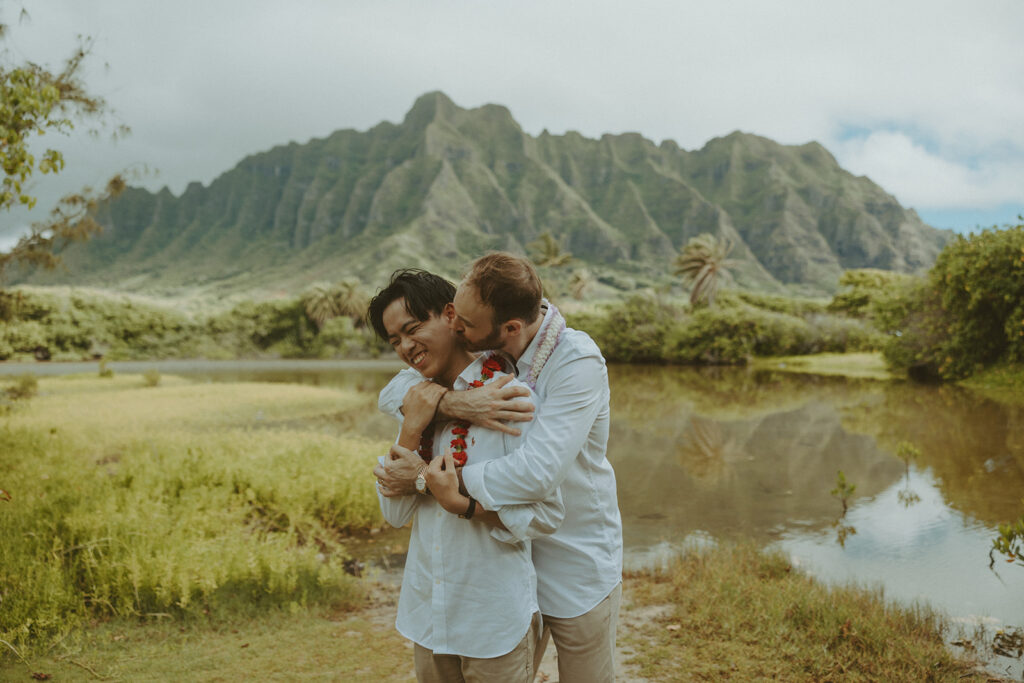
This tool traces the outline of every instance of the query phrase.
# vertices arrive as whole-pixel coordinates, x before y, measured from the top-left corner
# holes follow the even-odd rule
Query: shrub
[[[667,362],[685,364],[742,364],[754,356],[799,355],[823,352],[861,351],[880,349],[886,338],[865,321],[827,314],[823,303],[806,300],[793,300],[790,305],[785,298],[738,292],[723,293],[718,305],[687,313],[683,307],[648,296],[636,296],[623,303],[608,306],[603,313],[570,315],[568,324],[590,333],[608,360],[627,362]],[[746,301],[758,301],[769,308],[757,308]],[[800,315],[788,311],[803,311]]]
[[[1003,230],[988,230],[966,237],[958,236],[940,254],[930,274],[930,281],[937,290],[949,323],[949,340],[943,345],[946,353],[939,371],[945,376],[957,378],[969,375],[978,368],[992,363],[1004,357],[1014,360],[1024,360],[1024,224]]]
[[[744,364],[754,352],[757,333],[757,325],[744,310],[738,308],[716,309],[704,308],[692,315],[685,324],[677,326],[666,338],[663,350],[664,357],[671,362],[687,364]]]
[[[664,360],[664,346],[669,335],[680,323],[684,316],[684,308],[650,296],[638,295],[628,298],[625,302],[608,307],[603,313],[569,315],[567,323],[571,326],[588,332],[599,346],[607,360],[624,362],[658,362]]]
[[[385,347],[367,330],[357,326],[348,317],[327,320],[321,330],[310,320],[301,298],[239,303],[231,309],[195,319],[178,311],[133,299],[75,292],[69,295],[37,290],[16,290],[0,296],[0,318],[7,320],[0,328],[0,361],[22,354],[69,359],[105,357],[111,360],[204,357],[220,359],[272,355],[291,357],[328,357],[379,354]]]
[[[738,290],[734,290],[723,293],[719,300],[721,306],[744,305],[763,310],[797,316],[802,316],[827,312],[827,306],[822,300],[790,297]]]
[[[840,290],[826,307],[828,311],[855,317],[870,317],[874,315],[874,308],[877,303],[888,301],[894,291],[904,287],[916,278],[910,275],[876,269],[852,269],[844,272],[839,281]]]
[[[42,323],[34,320],[7,322],[0,329],[0,359],[7,359],[17,353],[32,354],[38,349],[49,349],[50,345],[46,328]]]
[[[885,349],[885,356],[893,366],[944,379],[960,379],[1001,360],[1024,362],[1024,224],[1000,230],[992,229],[967,236],[957,236],[940,254],[926,281],[895,289],[898,294],[876,306],[880,325],[893,335]]]
[[[32,373],[26,373],[15,379],[14,384],[6,389],[5,394],[12,400],[27,400],[37,395],[38,391],[38,380]]]

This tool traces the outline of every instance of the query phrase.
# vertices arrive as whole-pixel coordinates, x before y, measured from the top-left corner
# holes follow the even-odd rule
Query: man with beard
[[[558,653],[559,681],[614,681],[615,632],[621,595],[622,535],[614,472],[606,456],[610,414],[607,369],[599,349],[586,333],[568,328],[556,307],[542,298],[541,282],[531,264],[524,259],[500,251],[474,261],[450,305],[452,325],[469,350],[497,349],[514,364],[519,376],[538,396],[537,415],[525,437],[525,443],[505,457],[465,466],[460,473],[466,495],[490,509],[540,502],[561,486],[566,518],[553,534],[533,540],[533,559],[538,579],[538,603]],[[496,382],[471,392],[452,392],[424,380],[415,370],[402,370],[381,393],[379,407],[388,414],[399,415],[404,401],[434,404],[438,420],[459,419],[511,433],[519,432],[506,422],[530,420],[530,407],[515,399],[525,393]],[[407,495],[414,490],[421,463],[415,453],[396,444],[389,460],[375,468],[384,496]]]

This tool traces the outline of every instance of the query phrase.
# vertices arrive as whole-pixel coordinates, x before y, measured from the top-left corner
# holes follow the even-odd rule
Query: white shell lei
[[[543,368],[559,341],[566,327],[565,319],[555,306],[549,302],[548,306],[552,314],[550,319],[540,332],[540,339],[529,371],[526,378],[526,383],[532,390],[536,390],[536,383]]]

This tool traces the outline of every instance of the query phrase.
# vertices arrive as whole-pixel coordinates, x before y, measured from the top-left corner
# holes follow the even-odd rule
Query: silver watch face
[[[421,493],[425,491],[426,487],[426,483],[424,475],[419,475],[415,481],[415,486],[417,491]]]

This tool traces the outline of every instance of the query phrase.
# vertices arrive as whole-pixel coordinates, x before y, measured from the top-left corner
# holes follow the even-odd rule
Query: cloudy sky
[[[62,178],[38,182],[41,206],[65,191],[100,181],[122,168],[151,168],[137,183],[180,193],[191,180],[207,184],[246,155],[291,141],[304,142],[342,128],[366,129],[383,120],[399,122],[419,94],[440,89],[463,107],[503,103],[528,133],[578,131],[588,136],[635,131],[657,142],[670,137],[689,150],[737,129],[793,145],[818,140],[852,173],[867,175],[934,226],[963,230],[1011,222],[1024,210],[1024,0],[861,0],[857,2],[726,0],[595,0],[588,2],[465,0],[264,1],[260,0],[0,0],[0,20],[10,25],[4,59],[7,64],[30,60],[58,66],[82,34],[95,40],[85,79],[93,92],[104,97],[133,134],[119,142],[84,137],[52,138],[66,150],[68,164]],[[9,238],[27,222],[23,214],[0,215],[0,238]]]

